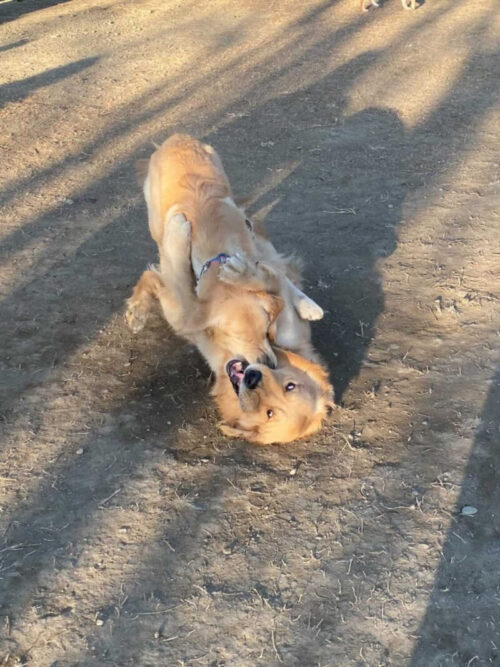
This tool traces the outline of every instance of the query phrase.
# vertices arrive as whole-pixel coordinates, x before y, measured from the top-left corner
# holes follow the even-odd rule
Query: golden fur
[[[256,443],[287,442],[317,431],[332,401],[332,389],[324,369],[315,360],[315,354],[310,343],[310,327],[306,320],[321,317],[323,311],[291,282],[292,268],[263,235],[256,235],[241,210],[234,203],[231,190],[220,160],[214,149],[186,136],[174,135],[155,152],[147,164],[138,164],[138,175],[143,178],[151,235],[159,247],[160,265],[142,275],[128,304],[127,318],[132,329],[137,332],[144,324],[154,298],[159,300],[165,316],[175,331],[197,345],[217,375],[213,393],[224,421],[222,428],[226,434],[239,436]],[[225,370],[227,361],[236,357],[245,360],[250,369],[259,369],[263,377],[257,388],[249,389],[242,380],[238,396]],[[225,265],[210,265],[195,287],[193,272],[199,277],[203,263],[222,252],[231,257]],[[305,357],[271,346],[270,339],[306,356]],[[295,383],[294,392],[283,392],[283,380]],[[266,416],[273,409],[273,418]]]
[[[185,311],[190,317],[170,322],[177,332],[192,340],[194,333],[203,329],[211,344],[204,352],[212,369],[218,368],[228,354],[240,354],[252,361],[276,362],[267,336],[269,328],[282,308],[282,301],[277,294],[278,282],[271,272],[266,273],[264,284],[246,285],[246,290],[226,279],[220,265],[214,264],[204,273],[197,286],[196,294],[185,289],[187,284],[192,284],[191,265],[198,276],[205,262],[223,252],[232,256],[238,252],[255,259],[257,252],[251,231],[246,227],[244,214],[234,203],[230,186],[219,158],[213,149],[185,135],[174,135],[162,144],[151,156],[144,186],[151,235],[158,245],[160,260],[159,272],[166,286],[173,290],[169,300],[166,289],[163,294],[164,303],[169,311],[172,301],[180,296]],[[184,248],[175,234],[169,233],[172,219],[180,225],[179,214],[189,221],[189,228],[183,232],[190,235],[190,262],[181,266],[185,254]],[[174,267],[168,258],[174,256]]]
[[[263,377],[254,390],[241,383],[238,396],[231,385],[223,375],[218,375],[212,392],[224,421],[221,425],[221,429],[227,436],[240,437],[256,444],[263,445],[288,442],[309,436],[320,429],[324,419],[333,409],[333,394],[326,370],[318,363],[306,359],[289,351],[276,348],[278,363],[276,369],[271,369],[265,365],[255,364],[248,366],[246,370],[259,370]],[[291,384],[296,385],[291,392],[286,389]]]

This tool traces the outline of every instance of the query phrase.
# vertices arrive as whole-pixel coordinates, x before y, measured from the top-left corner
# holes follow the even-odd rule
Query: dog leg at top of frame
[[[380,7],[378,0],[369,0],[368,5],[364,4],[366,0],[361,0],[360,3],[360,7],[361,11],[366,12],[370,11],[369,10],[370,6],[373,6],[377,8]]]

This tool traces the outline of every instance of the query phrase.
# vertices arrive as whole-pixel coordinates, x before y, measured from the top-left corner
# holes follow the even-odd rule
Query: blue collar
[[[208,260],[204,263],[202,267],[199,275],[197,279],[198,284],[205,272],[209,269],[212,264],[225,264],[228,259],[229,259],[230,255],[223,253],[219,253],[218,255]]]

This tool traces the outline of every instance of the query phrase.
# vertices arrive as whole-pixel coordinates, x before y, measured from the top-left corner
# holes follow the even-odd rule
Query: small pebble
[[[76,452],[77,455],[82,455],[84,451],[84,449],[83,448],[79,448]]]
[[[102,619],[96,619],[96,625],[99,626],[103,626],[104,622]]]
[[[466,516],[473,516],[477,514],[478,510],[475,506],[466,505],[461,508],[461,515]]]

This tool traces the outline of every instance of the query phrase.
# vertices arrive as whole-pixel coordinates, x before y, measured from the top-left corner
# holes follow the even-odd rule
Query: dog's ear
[[[276,205],[280,202],[280,198],[277,198],[269,204],[262,207],[252,215],[252,223],[255,234],[264,238],[264,239],[268,239],[268,236],[266,228],[265,221],[268,215]]]
[[[141,159],[135,162],[135,166],[136,176],[138,184],[143,187],[148,173],[149,165],[149,158],[145,159]]]
[[[226,436],[234,438],[240,438],[255,444],[259,444],[258,439],[258,433],[254,430],[245,430],[231,425],[227,423],[221,422],[219,424],[219,428],[222,432]]]
[[[252,223],[253,231],[259,236],[263,237],[264,239],[268,239],[268,236],[264,221],[265,220],[257,220],[259,219],[252,218]]]
[[[245,195],[245,196],[236,197],[235,196],[234,201],[237,207],[242,209],[244,211],[247,205],[251,202],[253,196],[249,195]]]
[[[327,419],[331,419],[333,416],[336,405],[334,401],[333,395],[330,395],[326,403],[325,404],[325,414]]]

